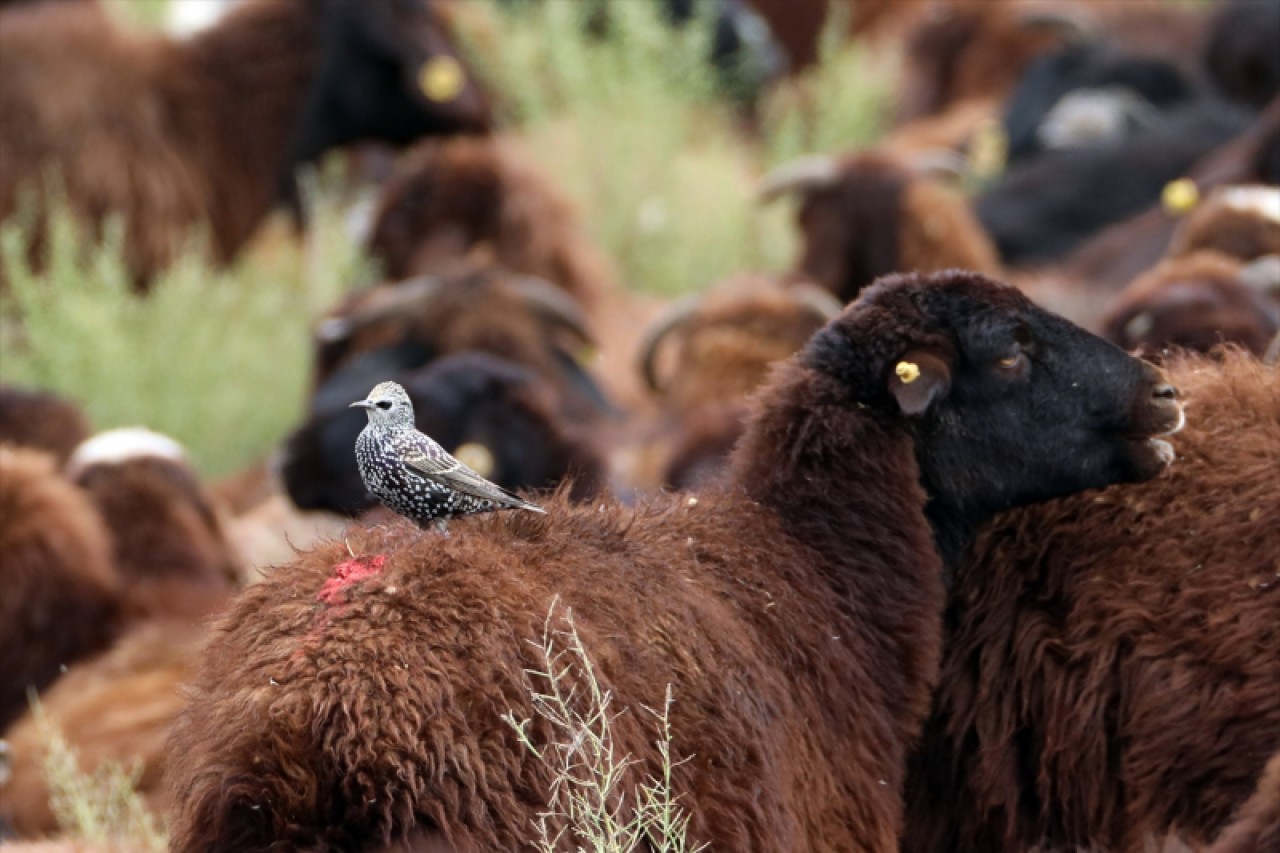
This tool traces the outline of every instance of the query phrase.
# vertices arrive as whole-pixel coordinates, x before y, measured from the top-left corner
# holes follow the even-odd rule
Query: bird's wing
[[[414,449],[404,453],[402,459],[409,470],[441,483],[460,493],[499,504],[541,510],[513,493],[487,480],[458,460],[445,454],[433,455]]]

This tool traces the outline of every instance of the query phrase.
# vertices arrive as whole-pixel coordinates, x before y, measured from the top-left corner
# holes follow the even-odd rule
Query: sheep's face
[[[1173,459],[1171,446],[1155,437],[1180,429],[1184,419],[1176,393],[1159,370],[1059,317],[1036,307],[1016,290],[972,273],[949,272],[932,276],[897,276],[878,283],[814,340],[806,354],[811,365],[839,377],[858,404],[904,424],[914,440],[922,480],[931,498],[931,517],[944,528],[952,519],[967,529],[1008,508],[1107,485],[1152,477]]]
[[[377,139],[400,146],[426,135],[488,131],[492,123],[491,110],[473,74],[456,51],[430,0],[327,0],[322,5],[324,20],[323,57],[299,134],[299,158],[305,161],[332,147],[363,139]]]
[[[1224,342],[1236,343],[1261,357],[1270,341],[1280,328],[1280,310],[1245,285],[1232,281],[1171,281],[1161,289],[1122,306],[1106,320],[1104,332],[1107,338],[1127,349],[1149,358],[1156,358],[1170,346],[1205,352]]]

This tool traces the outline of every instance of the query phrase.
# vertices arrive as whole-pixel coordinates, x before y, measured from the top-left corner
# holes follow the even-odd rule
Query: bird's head
[[[375,386],[365,399],[351,403],[349,407],[357,407],[365,409],[370,423],[393,427],[414,427],[414,414],[412,402],[404,388],[396,382],[386,381]]]

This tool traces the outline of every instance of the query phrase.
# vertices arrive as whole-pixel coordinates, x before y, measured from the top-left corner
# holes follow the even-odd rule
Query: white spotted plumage
[[[412,402],[404,389],[396,382],[383,382],[376,386],[366,399],[350,404],[365,409],[369,420],[355,443],[356,460],[363,480],[372,495],[389,508],[423,526],[431,525],[446,534],[448,518],[503,509],[521,509],[541,513],[545,510],[487,480],[453,457],[431,438],[415,428]]]

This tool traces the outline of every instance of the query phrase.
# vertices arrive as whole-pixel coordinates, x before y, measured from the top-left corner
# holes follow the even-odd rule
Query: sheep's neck
[[[319,62],[320,24],[312,6],[292,0],[252,3],[235,12],[217,26],[189,40],[174,45],[157,82],[168,91],[170,119],[178,135],[201,164],[202,173],[213,177],[206,188],[214,246],[220,258],[226,261],[242,245],[289,184],[292,166],[290,156],[294,133]]]
[[[966,513],[939,500],[931,500],[925,508],[925,514],[933,531],[935,546],[942,560],[944,571],[944,581],[949,588],[955,571],[964,559],[974,539],[977,530],[991,515],[985,512],[981,517],[970,517],[976,514]]]
[[[879,686],[891,706],[901,710],[894,724],[903,745],[915,737],[927,711],[940,654],[944,595],[942,571],[924,511],[926,496],[921,486],[911,440],[897,427],[879,420],[849,401],[836,382],[791,363],[782,367],[781,382],[761,392],[761,405],[734,453],[731,474],[737,487],[761,508],[761,529],[776,529],[790,542],[778,542],[780,552],[814,554],[809,568],[818,571],[832,591],[828,599],[865,636],[876,638],[867,653],[890,656],[881,672],[890,673]],[[821,595],[821,591],[806,589],[805,595]]]
[[[788,366],[793,378],[762,393],[763,403],[735,452],[732,476],[748,496],[775,513],[796,540],[820,552],[833,587],[856,598],[869,587],[881,594],[891,588],[905,597],[919,596],[922,587],[938,584],[941,574],[930,528],[924,514],[926,499],[909,437],[843,398],[836,383],[798,367]],[[886,587],[883,578],[866,578],[868,565],[893,574],[893,587]]]

